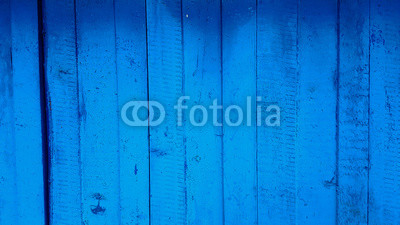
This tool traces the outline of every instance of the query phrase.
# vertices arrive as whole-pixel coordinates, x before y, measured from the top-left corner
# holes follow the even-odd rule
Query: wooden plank
[[[143,101],[147,100],[147,68],[146,35],[146,23],[145,0],[139,1],[121,0],[115,2],[116,42],[117,68],[118,92],[118,104],[120,110],[128,101]],[[120,120],[119,131],[120,153],[120,196],[121,224],[149,224],[149,158],[148,127],[129,127]]]
[[[368,160],[369,138],[368,128],[369,96],[369,1],[358,1],[345,0],[340,2],[339,17],[340,25],[339,29],[340,33],[339,48],[339,80],[338,93],[339,97],[338,118],[339,125],[338,142],[338,163],[337,222],[340,224],[367,224],[368,194]]]
[[[262,109],[262,125],[257,129],[258,169],[258,218],[259,224],[296,224],[296,218],[296,119],[297,114],[296,99],[298,82],[297,75],[297,0],[287,0],[281,1],[267,0],[258,2],[257,21],[257,94],[262,99],[257,103]],[[273,104],[278,105],[281,110],[281,119],[279,128],[266,126],[264,121],[268,115],[266,108]]]
[[[12,15],[11,14],[12,47],[13,89],[14,123],[16,171],[17,211],[18,223],[25,224],[44,223],[44,186],[42,160],[43,149],[42,144],[42,129],[40,98],[40,86],[39,63],[38,57],[39,53],[38,48],[37,4],[33,1],[23,0],[11,1]]]
[[[222,1],[222,22],[223,86],[223,103],[225,111],[230,105],[238,105],[242,110],[246,111],[247,107],[247,97],[252,97],[250,113],[243,112],[243,121],[239,127],[229,126],[225,120],[223,131],[224,193],[224,222],[227,224],[255,224],[257,221],[257,185],[256,162],[256,126],[255,128],[256,109],[255,105],[256,97],[256,1],[252,0],[247,0],[241,1]],[[236,122],[240,119],[237,110],[232,110],[230,117],[232,122]],[[247,126],[247,118],[248,114],[252,117],[251,126]]]
[[[296,156],[296,169],[297,191],[296,206],[297,210],[296,221],[300,224],[335,224],[336,218],[336,149],[336,121],[337,93],[336,89],[337,77],[337,0],[331,0],[327,1],[312,0],[308,1],[300,1],[299,6],[298,49],[299,47],[298,63],[299,83],[297,141],[298,150]]]
[[[51,224],[80,224],[82,220],[81,213],[81,190],[80,145],[80,130],[79,97],[78,84],[75,23],[75,6],[73,1],[59,1],[45,0],[43,9],[45,37],[44,41],[45,57],[45,72],[47,83],[47,104],[49,135],[50,169],[50,220]]]
[[[120,224],[119,167],[119,127],[118,84],[116,73],[116,59],[115,46],[114,7],[112,0],[100,1],[92,1],[77,1],[76,10],[78,53],[78,61],[80,124],[80,134],[82,181],[82,215],[84,224]]]
[[[400,203],[400,179],[399,175],[400,171],[399,163],[400,145],[400,85],[399,81],[400,69],[400,2],[392,0],[375,0],[371,2],[370,51],[370,77],[371,81],[370,104],[370,154],[369,207],[369,224],[399,224]]]
[[[164,122],[159,126],[150,128],[150,191],[151,201],[150,203],[151,223],[158,224],[182,224],[186,223],[186,185],[185,187],[186,169],[184,139],[183,137],[184,133],[183,127],[177,126],[177,115],[174,107],[179,97],[183,95],[183,57],[181,7],[181,1],[177,0],[168,1],[156,0],[147,0],[148,47],[149,99],[152,101],[158,101],[164,106],[166,114]]]
[[[38,24],[37,5],[35,1],[17,0],[13,1],[0,1],[1,14],[0,18],[1,28],[0,43],[0,55],[1,59],[0,68],[0,140],[0,167],[1,171],[0,180],[0,224],[44,224],[45,219],[44,202],[44,189],[42,153],[42,129],[40,95],[40,86],[38,38]]]
[[[217,99],[217,103],[221,106],[221,36],[220,1],[197,1],[183,0],[183,19],[184,65],[185,94],[191,98],[187,101],[188,109],[183,113],[186,117],[185,129],[187,162],[187,224],[223,224],[222,153],[222,130],[221,126],[213,126],[213,112],[207,107],[212,105],[214,100]],[[207,109],[207,118],[202,115],[201,110],[196,110],[194,118],[195,123],[207,119],[205,126],[195,127],[190,119],[190,109],[196,105],[201,105]],[[221,110],[218,111],[218,119],[220,122],[221,116]]]
[[[11,14],[10,1],[0,1],[0,10],[2,13],[0,16],[0,96],[0,171],[2,171],[0,177],[0,203],[0,224],[9,224],[16,223],[17,219],[17,202],[16,177],[15,177],[17,170],[16,166],[15,145],[15,138],[14,129],[15,131],[14,106],[13,95],[14,91],[12,67],[12,45],[11,22],[10,18]]]

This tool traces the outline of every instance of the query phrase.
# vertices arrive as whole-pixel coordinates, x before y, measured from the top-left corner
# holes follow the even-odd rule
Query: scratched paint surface
[[[39,224],[337,224],[400,224],[400,2],[396,0],[211,0],[96,0],[0,0],[0,225]],[[132,127],[123,122],[120,112],[128,101],[159,101],[165,107],[166,117],[161,125],[154,127]],[[215,113],[218,125],[213,124],[213,113],[209,107],[215,101],[226,109],[233,104],[245,109],[243,122],[236,127],[228,125],[222,110]],[[256,126],[258,114],[263,122],[268,115],[262,113],[272,104],[280,106],[280,127]],[[209,114],[205,126],[193,126],[188,112],[195,105],[203,105]],[[180,96],[189,96],[185,100],[181,127],[177,122],[178,115],[175,106]],[[204,117],[195,112],[193,121],[200,123]],[[138,113],[144,119],[149,112],[145,110]],[[241,116],[232,112],[232,122]]]

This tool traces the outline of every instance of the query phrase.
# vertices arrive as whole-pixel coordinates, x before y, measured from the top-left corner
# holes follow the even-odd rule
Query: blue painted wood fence
[[[341,224],[400,224],[400,1],[396,0],[114,0],[0,0],[0,225],[39,224]],[[257,120],[237,126],[215,126],[209,123],[201,127],[192,126],[185,113],[182,126],[177,126],[175,105],[180,96],[190,96],[184,103],[190,108],[196,105],[212,106],[214,99],[225,108],[234,104],[252,111],[244,116],[254,118],[271,103],[281,108],[280,127],[256,126]],[[165,108],[167,119],[158,127],[130,127],[121,120],[121,109],[128,101],[159,101]],[[224,115],[219,110],[217,114],[221,120]],[[245,102],[251,96],[251,105]]]

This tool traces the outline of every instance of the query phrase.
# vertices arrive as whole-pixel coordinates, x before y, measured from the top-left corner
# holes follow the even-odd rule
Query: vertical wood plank
[[[40,87],[38,37],[38,24],[37,5],[36,1],[22,0],[11,1],[12,15],[11,14],[12,47],[12,64],[14,120],[15,149],[16,185],[17,197],[18,223],[25,224],[40,224],[44,223],[44,201],[43,158],[41,109],[40,104]]]
[[[145,1],[139,1],[121,0],[115,2],[116,42],[117,68],[118,90],[118,104],[120,109],[129,101],[147,101],[147,68],[146,35],[146,22]],[[119,130],[120,154],[120,196],[121,224],[149,224],[149,158],[148,127],[129,127],[120,120]]]
[[[174,106],[179,98],[183,93],[183,56],[181,8],[181,1],[177,0],[162,1],[160,0],[147,0],[148,51],[149,95],[150,101],[158,101],[164,106],[166,114],[164,122],[159,126],[150,128],[150,189],[151,201],[150,203],[151,223],[158,224],[186,224],[186,201],[185,170],[186,164],[185,160],[184,135],[183,127],[177,126],[177,116]]]
[[[16,168],[16,182],[18,219],[18,223],[25,224],[40,224],[44,223],[44,191],[43,168],[42,156],[43,152],[42,139],[42,129],[40,98],[40,87],[38,37],[38,24],[37,5],[36,1],[20,0],[11,1],[12,15],[11,14],[12,47],[12,65],[14,113],[14,124]]]
[[[258,0],[257,27],[257,95],[263,98],[258,103],[262,108],[262,126],[257,128],[258,170],[258,216],[259,224],[296,224],[296,166],[295,162],[296,156],[296,120],[297,110],[296,106],[297,82],[297,0],[276,1],[272,0]],[[266,109],[271,103],[279,106],[281,110],[281,121],[279,127],[267,127],[264,122],[266,118]]]
[[[369,224],[400,224],[400,219],[399,212],[400,192],[399,162],[400,146],[400,84],[399,80],[400,70],[400,2],[392,0],[372,0],[371,5],[370,48],[370,81],[371,85],[370,100],[370,149],[369,216]]]
[[[47,83],[47,106],[49,133],[50,169],[50,220],[51,224],[78,224],[82,223],[81,212],[81,181],[80,158],[80,144],[78,82],[77,66],[75,22],[75,6],[74,1],[59,1],[45,0],[43,9],[45,37],[44,41],[45,71]]]
[[[337,0],[324,1],[310,0],[299,2],[298,60],[299,86],[298,109],[298,128],[296,163],[297,194],[296,203],[296,222],[302,224],[335,224],[336,218],[336,149],[336,137],[337,77]]]
[[[213,112],[207,107],[213,104],[215,98],[221,106],[221,34],[220,1],[216,0],[204,2],[188,0],[183,0],[183,26],[184,56],[185,94],[191,98],[187,102],[188,108],[184,115],[187,116],[185,126],[187,161],[187,224],[223,224],[222,153],[222,130],[221,126],[213,126]],[[208,115],[207,122],[204,126],[197,127],[193,125],[189,118],[189,110],[195,105],[199,105],[204,106],[207,110]],[[204,118],[200,110],[197,110],[193,120],[197,123],[203,120]],[[218,111],[218,120],[220,123],[221,115],[221,110]]]
[[[14,0],[12,1],[1,1],[0,5],[2,13],[0,17],[1,29],[1,38],[0,53],[1,59],[0,68],[1,72],[0,85],[0,133],[1,141],[0,166],[1,170],[0,181],[1,192],[0,197],[0,224],[44,224],[45,219],[44,202],[44,187],[42,153],[43,155],[41,110],[40,97],[40,87],[38,37],[37,1]]]
[[[80,136],[82,167],[82,215],[84,224],[120,224],[119,168],[119,135],[118,92],[118,83],[116,73],[116,57],[115,48],[114,5],[112,0],[100,1],[83,0],[77,1],[76,8],[78,55],[78,63],[80,115]]]
[[[0,10],[2,13],[0,16],[0,94],[0,169],[1,173],[0,178],[0,224],[9,224],[16,223],[17,217],[17,201],[16,176],[17,169],[15,166],[16,162],[15,149],[15,137],[14,104],[13,97],[14,89],[13,84],[12,61],[12,53],[11,14],[11,6],[9,0],[0,1]]]
[[[225,111],[231,105],[238,105],[243,111],[243,120],[239,127],[229,126],[225,120],[223,131],[224,193],[224,222],[227,224],[257,224],[257,185],[256,162],[256,129],[255,125],[256,111],[255,106],[256,96],[256,1],[252,0],[235,0],[233,1],[222,1],[222,19],[223,83],[223,103]],[[247,126],[247,115],[246,111],[247,107],[246,103],[247,97],[252,97],[250,117],[252,117],[251,126]],[[237,111],[232,110],[230,116],[231,122],[237,122],[239,118]]]
[[[338,203],[337,222],[340,224],[367,224],[368,194],[368,159],[369,137],[368,129],[369,95],[369,1],[360,1],[342,0],[340,2],[339,17],[340,25],[339,29],[340,33],[339,46],[339,84],[338,89],[339,101],[338,120],[339,124],[338,143],[338,190],[337,195]]]

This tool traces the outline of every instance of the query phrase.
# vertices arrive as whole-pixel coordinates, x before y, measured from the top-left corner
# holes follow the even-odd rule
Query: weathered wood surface
[[[396,0],[353,1],[349,0],[280,0],[215,0],[205,1],[183,0],[150,0],[54,1],[0,0],[0,219],[0,224],[46,224],[47,217],[54,224],[400,224],[400,138],[400,3]],[[165,122],[156,127],[131,127],[121,119],[126,102],[148,100],[161,102],[166,112]],[[217,125],[213,124],[213,112],[209,107],[215,102],[226,109],[233,104],[244,110],[241,126],[229,126],[242,116],[232,109],[227,122],[223,110],[216,111]],[[265,126],[266,110],[271,104],[280,106],[280,127]],[[201,104],[209,114],[205,126],[192,126],[193,121],[199,124],[204,118],[199,107],[190,121],[191,107]],[[175,106],[181,96],[189,96],[183,102],[182,126],[178,125]],[[139,111],[140,117],[145,119],[150,111]]]
[[[43,142],[42,123],[40,66],[39,62],[38,19],[37,5],[36,1],[22,0],[1,0],[0,5],[0,121],[0,224],[45,224],[45,197],[43,164],[48,163],[43,161]]]

